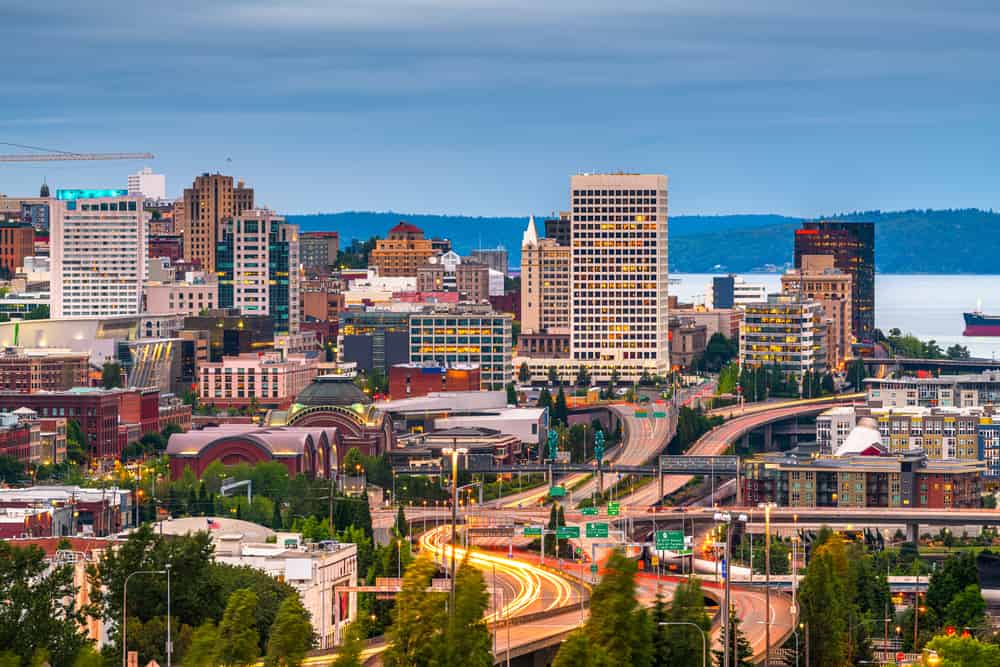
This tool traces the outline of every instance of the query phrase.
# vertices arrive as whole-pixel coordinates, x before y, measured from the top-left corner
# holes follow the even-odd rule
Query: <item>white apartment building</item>
[[[51,250],[51,317],[105,317],[139,314],[142,302],[142,287],[147,265],[147,223],[143,209],[143,195],[126,195],[53,201],[50,244]]]
[[[843,445],[851,431],[857,424],[856,412],[854,406],[840,406],[829,409],[816,417],[816,428],[817,444],[821,454],[832,454],[840,449]]]
[[[143,195],[145,199],[160,200],[166,200],[166,175],[153,173],[150,167],[146,167],[137,173],[128,175],[128,180],[127,184],[129,194],[139,194]]]
[[[625,379],[635,379],[647,368],[652,374],[669,370],[668,293],[668,181],[666,175],[614,174],[584,174],[571,177],[571,264],[570,357],[576,362],[590,365],[613,364]]]

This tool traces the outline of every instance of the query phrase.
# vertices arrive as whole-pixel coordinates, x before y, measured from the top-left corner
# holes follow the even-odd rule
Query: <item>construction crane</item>
[[[153,154],[148,152],[138,153],[78,153],[48,149],[7,142],[0,142],[0,145],[10,146],[32,150],[48,152],[33,154],[0,154],[0,162],[35,162],[58,161],[90,161],[113,160],[125,160],[134,159],[141,160],[154,158]]]

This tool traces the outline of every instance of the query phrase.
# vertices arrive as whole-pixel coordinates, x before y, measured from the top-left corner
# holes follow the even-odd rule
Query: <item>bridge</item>
[[[983,358],[953,359],[925,359],[893,357],[893,358],[865,360],[866,366],[883,366],[887,368],[902,371],[918,371],[939,372],[943,374],[974,373],[981,373],[988,370],[1000,370],[1000,360]]]

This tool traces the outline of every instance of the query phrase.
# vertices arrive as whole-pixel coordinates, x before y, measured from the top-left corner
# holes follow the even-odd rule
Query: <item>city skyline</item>
[[[930,3],[803,8],[793,3],[759,6],[641,3],[623,11],[596,3],[528,5],[378,3],[361,7],[329,7],[310,4],[195,7],[189,3],[117,11],[110,1],[101,12],[60,4],[4,10],[5,26],[26,39],[55,39],[60,48],[8,57],[0,72],[20,95],[0,112],[0,140],[73,151],[150,150],[158,157],[147,165],[167,176],[170,197],[199,173],[221,171],[259,187],[264,205],[284,213],[365,210],[502,215],[548,212],[566,199],[565,174],[622,169],[672,176],[675,214],[776,213],[809,217],[844,210],[994,206],[989,140],[1000,128],[988,109],[996,103],[993,81],[995,11],[966,2],[945,12]],[[12,195],[33,193],[44,178],[65,187],[115,185],[147,163],[5,165],[0,190]],[[78,63],[86,63],[89,76],[108,85],[85,85]],[[195,64],[222,75],[205,79],[192,75]],[[134,23],[156,29],[129,30]]]

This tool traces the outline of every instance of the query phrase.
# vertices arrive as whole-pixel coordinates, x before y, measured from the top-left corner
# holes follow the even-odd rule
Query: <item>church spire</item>
[[[522,241],[522,247],[527,246],[536,246],[538,243],[538,238],[533,215],[529,217],[528,225],[523,234]]]

